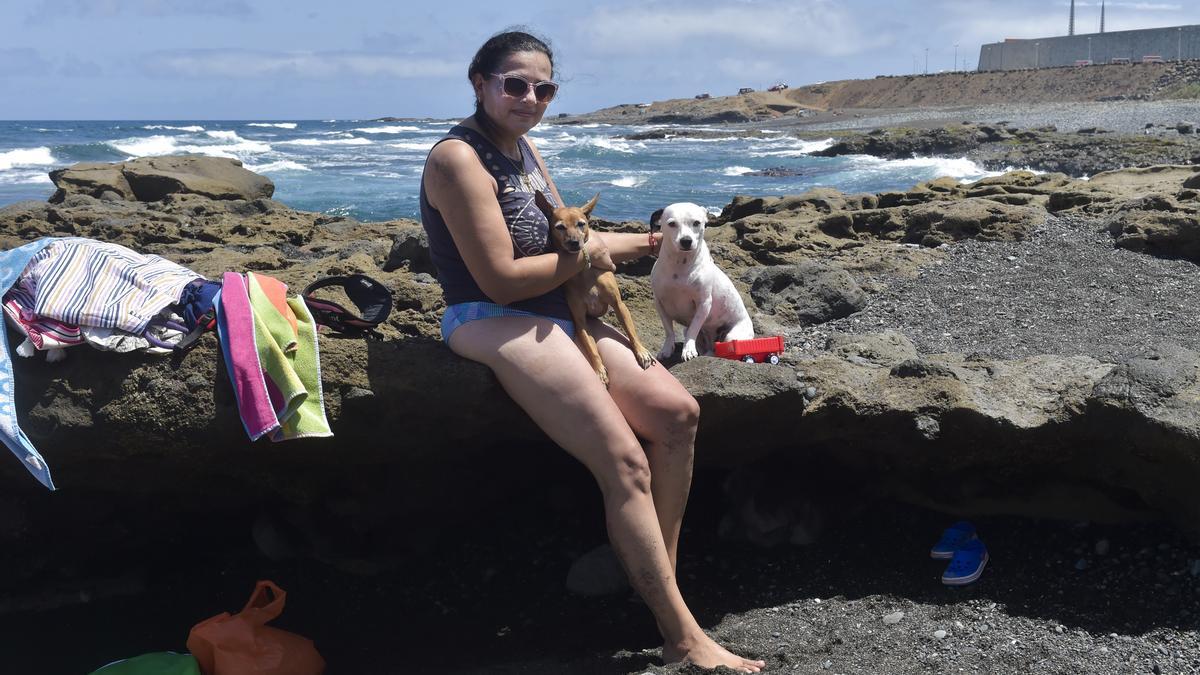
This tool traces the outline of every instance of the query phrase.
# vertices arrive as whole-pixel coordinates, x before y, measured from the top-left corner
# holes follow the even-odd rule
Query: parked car
[[[777,83],[769,88],[768,91],[774,92],[778,91],[782,91],[788,89],[788,85],[785,83]]]
[[[1159,55],[1144,55],[1142,58],[1142,63],[1156,63],[1160,64],[1164,63],[1163,57]]]
[[[698,100],[706,100],[711,98],[710,94],[706,93],[697,94],[694,98]]]
[[[738,94],[745,94],[752,93],[756,90],[750,87],[743,87],[738,90]]]
[[[647,108],[651,107],[652,103],[640,103],[635,107],[642,108]]]
[[[1093,65],[1093,61],[1089,59],[1080,59],[1082,60],[1077,60],[1073,63],[1076,67],[1080,67],[1089,66]]]
[[[1119,65],[1126,65],[1131,63],[1131,59],[1124,57],[1114,57],[1110,59],[1110,64]]]

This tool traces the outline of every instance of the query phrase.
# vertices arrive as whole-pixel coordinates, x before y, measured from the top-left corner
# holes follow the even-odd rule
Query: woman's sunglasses
[[[503,92],[507,95],[516,98],[524,98],[532,86],[537,102],[548,103],[555,97],[559,86],[557,82],[549,81],[532,82],[520,76],[497,73],[492,73],[494,77],[500,78]]]

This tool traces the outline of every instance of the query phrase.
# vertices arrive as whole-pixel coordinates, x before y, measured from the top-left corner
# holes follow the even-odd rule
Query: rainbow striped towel
[[[274,441],[305,437],[320,437],[332,435],[325,413],[320,379],[319,356],[315,322],[300,297],[293,297],[281,308],[277,301],[286,293],[286,286],[272,278],[264,275],[225,273],[218,314],[218,330],[243,423],[252,441],[267,434]]]

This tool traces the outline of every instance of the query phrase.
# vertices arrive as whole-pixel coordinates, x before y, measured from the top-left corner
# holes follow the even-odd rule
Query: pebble
[[[1096,554],[1102,556],[1107,555],[1110,549],[1110,543],[1108,539],[1100,539],[1095,543],[1094,549]]]
[[[883,618],[883,622],[888,625],[892,625],[897,624],[903,619],[905,615],[903,611],[897,611],[884,616]]]
[[[1190,574],[1194,577],[1200,577],[1200,559],[1196,559],[1191,562],[1190,570]]]
[[[1090,567],[1090,563],[1084,558],[1081,558],[1075,563],[1074,568],[1077,570],[1082,571],[1087,569]]]
[[[1058,634],[1060,634],[1064,633],[1064,627],[1060,625],[1056,625],[1053,630]]]
[[[804,396],[809,399],[815,398],[817,394],[817,391],[815,387],[810,386],[805,389]]]
[[[947,637],[947,631],[939,629],[934,632],[933,634],[936,639],[941,640]]]
[[[831,660],[827,660],[822,663],[822,668],[826,670],[829,670],[832,666],[832,662]]]

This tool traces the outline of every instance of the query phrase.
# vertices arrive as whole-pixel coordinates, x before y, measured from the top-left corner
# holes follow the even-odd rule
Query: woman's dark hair
[[[514,53],[531,51],[544,54],[550,62],[552,78],[554,71],[554,59],[552,51],[546,41],[522,30],[508,30],[491,36],[477,51],[468,68],[468,78],[472,79],[478,73],[486,79],[490,77],[507,57]],[[476,97],[474,117],[485,132],[492,136],[496,124],[488,117],[483,105],[482,99]]]

